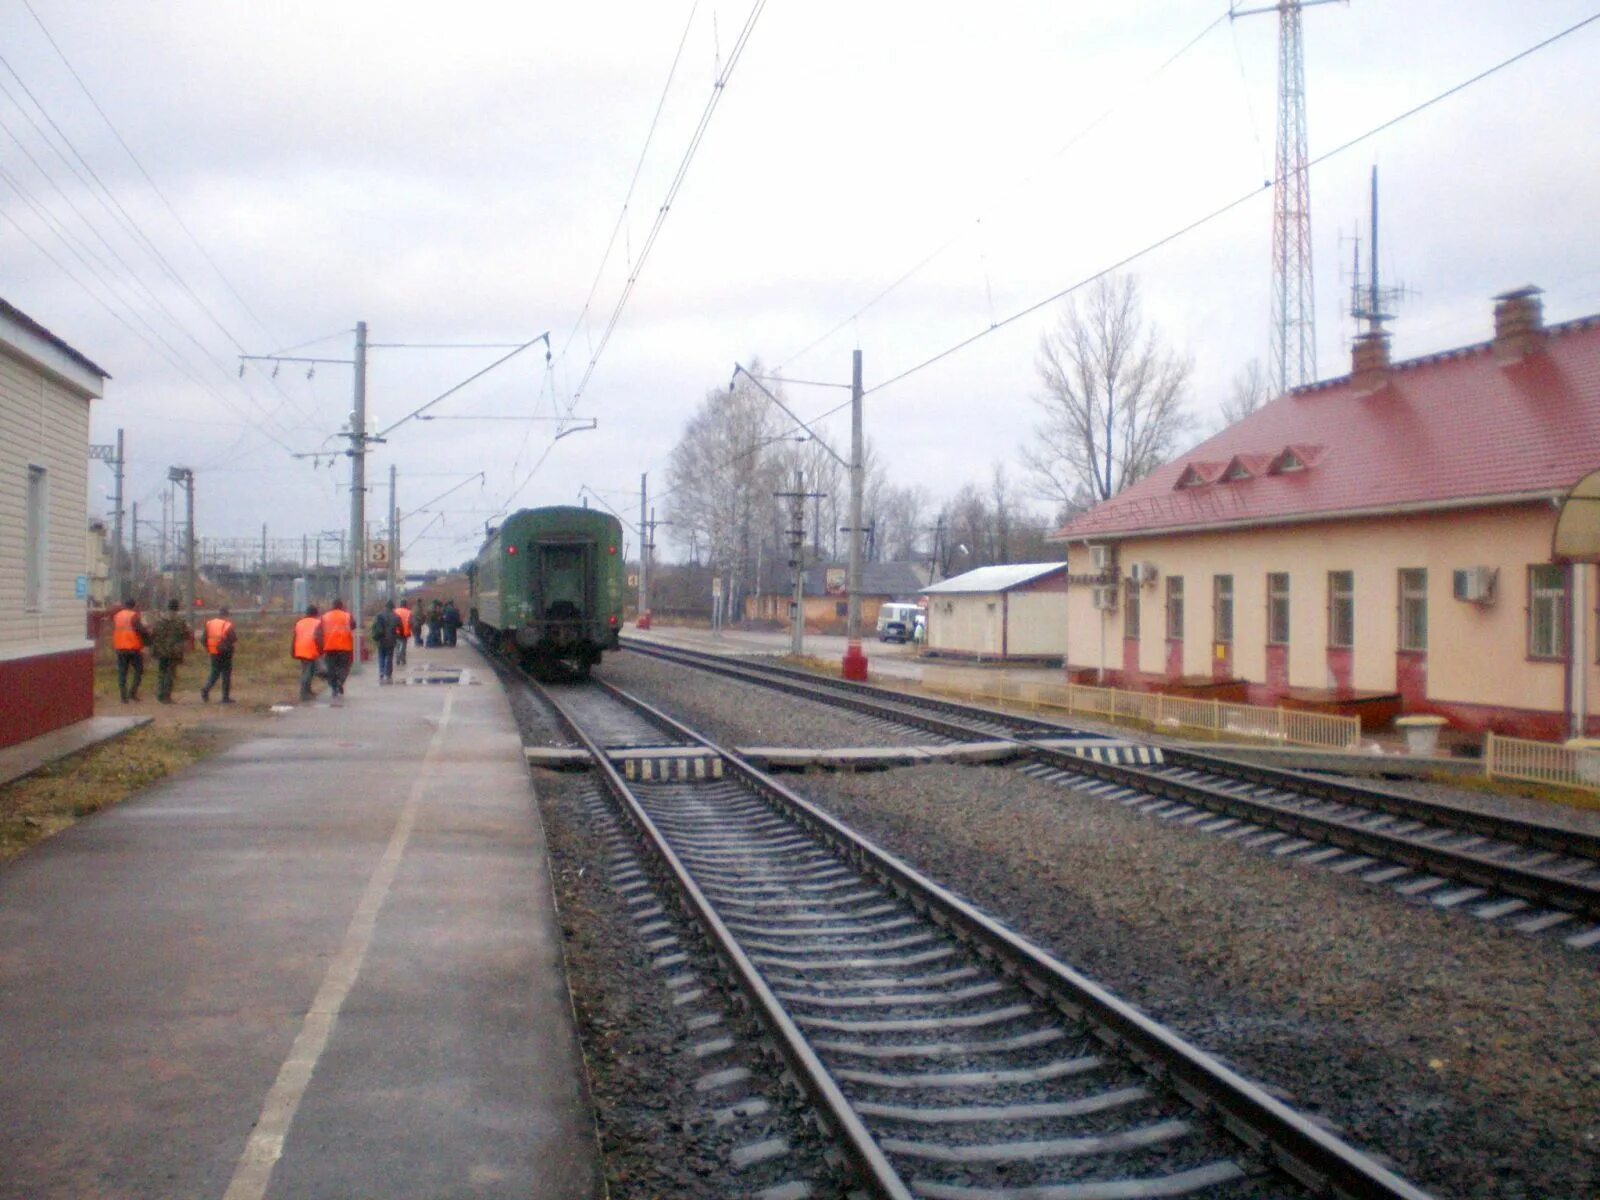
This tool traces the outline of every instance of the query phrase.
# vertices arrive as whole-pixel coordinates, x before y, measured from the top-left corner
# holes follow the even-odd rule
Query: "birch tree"
[[[1192,422],[1186,408],[1186,390],[1193,363],[1167,348],[1158,330],[1145,324],[1134,277],[1102,277],[1084,298],[1068,298],[1056,329],[1042,337],[1036,366],[1045,391],[1035,399],[1045,418],[1035,429],[1036,441],[1021,450],[1038,494],[1061,505],[1081,503],[1085,491],[1094,502],[1106,499],[1138,480],[1171,455]]]

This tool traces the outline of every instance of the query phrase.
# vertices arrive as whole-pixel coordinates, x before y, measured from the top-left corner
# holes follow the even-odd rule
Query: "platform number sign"
[[[384,540],[372,540],[368,546],[368,562],[370,567],[377,568],[387,568],[389,564],[389,543]]]

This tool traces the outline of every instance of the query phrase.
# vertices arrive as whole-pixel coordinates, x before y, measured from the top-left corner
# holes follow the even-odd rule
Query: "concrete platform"
[[[293,1197],[528,1197],[569,1200],[600,1194],[595,1135],[563,969],[543,836],[510,708],[499,688],[444,681],[490,676],[475,651],[462,647],[411,651],[410,686],[378,687],[371,665],[351,681],[343,706],[299,705],[226,752],[48,840],[0,871],[0,1198],[88,1197],[283,1200]]]
[[[152,722],[149,716],[105,717],[90,718],[0,750],[0,786],[13,782],[71,755],[116,738]]]

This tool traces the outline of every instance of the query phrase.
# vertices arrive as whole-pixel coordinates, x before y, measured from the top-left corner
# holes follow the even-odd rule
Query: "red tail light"
[[[608,554],[614,556],[617,552],[617,547],[614,545],[610,545],[608,548]]]
[[[507,555],[514,556],[517,552],[515,545],[507,545],[506,550]]]
[[[613,615],[609,618],[609,625],[614,628],[618,626],[619,620],[617,616]]]

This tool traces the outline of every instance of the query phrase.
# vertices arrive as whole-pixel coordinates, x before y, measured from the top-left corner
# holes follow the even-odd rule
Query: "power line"
[[[768,0],[756,0],[729,54],[727,62],[714,81],[711,93],[678,167],[607,324],[568,406],[568,415],[574,409],[594,371],[617,325],[670,212],[729,80],[752,34]]]
[[[923,257],[852,313],[816,339],[778,364],[775,370],[781,371],[783,367],[803,357],[856,321],[970,234],[973,227],[982,224],[984,218],[980,216],[962,224],[934,249]],[[1141,89],[1148,86],[1229,17],[1229,11],[1225,10],[1220,14],[1157,67],[1137,85]],[[1117,113],[1134,89],[1130,89],[1122,97],[1077,130],[1048,157],[1050,161],[1057,159]],[[1039,168],[1035,165],[1028,175],[1007,190],[1011,195],[1028,186],[1039,175]]]
[[[870,394],[883,390],[960,351],[999,330],[1146,256],[1240,206],[1281,181],[1269,181],[1113,263],[983,329],[865,391]],[[1379,134],[1600,20],[1599,11],[1559,32],[1507,58],[1419,104],[1312,158],[1307,169],[1318,166]],[[819,415],[815,420],[820,421],[850,406],[848,401]]]
[[[642,147],[616,221],[582,308],[559,354],[564,359],[579,329],[583,327],[613,248],[626,220],[633,195],[686,45],[698,7],[699,0],[694,0]]]

